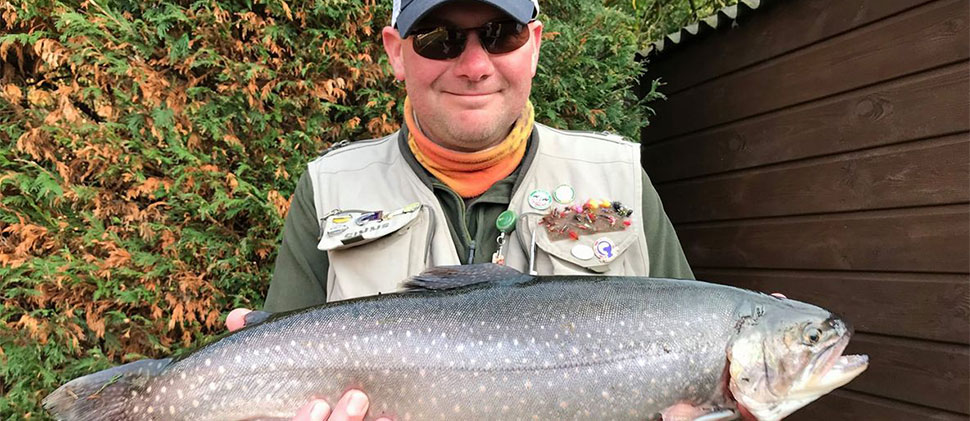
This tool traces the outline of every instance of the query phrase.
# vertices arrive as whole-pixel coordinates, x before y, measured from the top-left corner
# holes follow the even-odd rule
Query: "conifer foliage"
[[[49,419],[39,405],[44,396],[66,380],[120,363],[179,352],[223,332],[222,318],[233,306],[260,307],[268,283],[289,198],[306,163],[335,140],[377,137],[399,128],[404,86],[393,81],[381,46],[380,30],[389,21],[391,0],[0,0],[0,319],[0,420]],[[616,131],[631,137],[646,123],[646,111],[631,90],[641,66],[633,62],[636,43],[632,18],[594,1],[544,1],[545,40],[533,97],[539,121],[561,127]]]

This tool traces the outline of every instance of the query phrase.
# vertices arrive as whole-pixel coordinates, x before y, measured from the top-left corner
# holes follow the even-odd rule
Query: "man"
[[[400,281],[431,266],[494,261],[540,275],[576,273],[694,278],[656,193],[639,164],[639,146],[608,135],[560,131],[535,123],[529,95],[538,64],[543,24],[535,19],[539,9],[536,0],[396,0],[391,27],[383,28],[383,40],[395,77],[406,85],[405,128],[383,139],[355,143],[329,152],[311,163],[295,191],[266,304],[267,311],[286,311],[332,301],[394,291]],[[369,403],[361,391],[349,391],[331,411],[326,402],[314,401],[298,411],[297,420],[361,420]],[[236,309],[226,321],[232,330],[242,326],[248,310]]]

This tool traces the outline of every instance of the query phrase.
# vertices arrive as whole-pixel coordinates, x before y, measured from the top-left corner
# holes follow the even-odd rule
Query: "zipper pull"
[[[505,247],[507,240],[507,234],[514,230],[517,218],[515,212],[507,209],[500,214],[496,221],[496,227],[500,234],[497,239],[498,249],[492,256],[492,263],[501,265],[505,265]]]
[[[475,240],[472,240],[470,244],[469,243],[468,253],[468,257],[466,261],[466,264],[472,264],[474,259],[476,248],[477,245]]]

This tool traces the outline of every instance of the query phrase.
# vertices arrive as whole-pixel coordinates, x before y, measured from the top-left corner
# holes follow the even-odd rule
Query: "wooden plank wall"
[[[857,330],[848,352],[870,354],[871,368],[852,383],[790,417],[794,420],[967,420],[970,413],[970,146],[968,0],[788,0],[775,2],[732,27],[686,43],[651,60],[645,81],[662,78],[668,100],[653,104],[658,114],[642,136],[645,169],[657,187],[698,278],[774,292],[821,305],[845,316]]]

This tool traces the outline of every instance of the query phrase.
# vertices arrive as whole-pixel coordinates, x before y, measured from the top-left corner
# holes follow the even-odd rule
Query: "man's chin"
[[[501,142],[507,135],[507,131],[501,132],[491,125],[469,123],[456,127],[452,127],[447,132],[448,139],[442,139],[446,144],[442,145],[452,149],[467,152],[479,151],[495,145]]]

